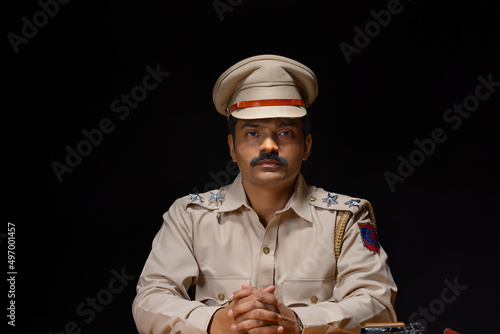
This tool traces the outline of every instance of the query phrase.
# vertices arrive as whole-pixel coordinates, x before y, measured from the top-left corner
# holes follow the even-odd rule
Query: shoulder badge
[[[361,236],[364,246],[370,250],[377,253],[380,253],[380,249],[378,240],[378,236],[377,231],[375,226],[369,223],[358,223],[361,232]]]
[[[369,201],[365,200],[365,203],[370,217],[371,223],[366,223],[364,224],[358,223],[361,232],[361,236],[363,241],[364,246],[370,250],[379,254],[380,252],[380,248],[378,238],[377,227],[376,220],[373,208]]]
[[[353,214],[355,214],[361,210],[365,206],[364,200],[359,199],[351,197],[347,195],[339,194],[325,191],[324,189],[320,188],[311,187],[308,196],[309,203],[314,206],[319,208],[331,210],[344,211],[349,211]]]

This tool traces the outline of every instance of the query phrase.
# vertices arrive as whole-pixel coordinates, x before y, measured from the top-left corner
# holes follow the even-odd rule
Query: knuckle
[[[252,325],[255,327],[259,327],[263,326],[264,322],[261,320],[254,319],[252,322]]]
[[[252,308],[259,308],[260,306],[260,302],[256,300],[252,300],[251,303]]]
[[[254,316],[259,319],[262,319],[263,318],[265,314],[263,310],[261,309],[257,309],[255,310],[254,311]]]

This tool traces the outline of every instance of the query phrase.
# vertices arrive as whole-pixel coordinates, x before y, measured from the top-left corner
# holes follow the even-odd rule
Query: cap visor
[[[264,106],[260,107],[250,107],[236,110],[231,113],[232,116],[239,119],[252,119],[275,118],[299,118],[304,116],[307,114],[307,110],[303,107],[297,106]]]

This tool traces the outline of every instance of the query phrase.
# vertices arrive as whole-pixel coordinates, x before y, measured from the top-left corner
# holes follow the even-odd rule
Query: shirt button
[[[222,301],[223,300],[225,299],[225,295],[223,293],[219,293],[218,295],[218,299]]]
[[[312,303],[317,303],[318,299],[316,296],[312,296],[310,299]]]
[[[310,196],[309,197],[310,202],[311,201],[315,201],[316,199],[316,197],[312,195]]]
[[[270,250],[268,247],[264,247],[263,250],[263,251],[265,254],[269,254]]]

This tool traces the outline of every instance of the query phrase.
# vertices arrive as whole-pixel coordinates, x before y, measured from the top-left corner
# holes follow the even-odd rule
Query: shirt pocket
[[[229,295],[241,289],[242,284],[249,284],[249,277],[241,276],[200,276],[196,285],[195,299],[209,306],[223,305],[229,302]]]
[[[318,279],[285,279],[284,284],[284,289],[283,300],[285,305],[289,307],[296,306],[305,306],[314,305],[321,302],[328,301],[333,301],[333,291],[336,281],[335,277],[328,277],[330,278]]]

